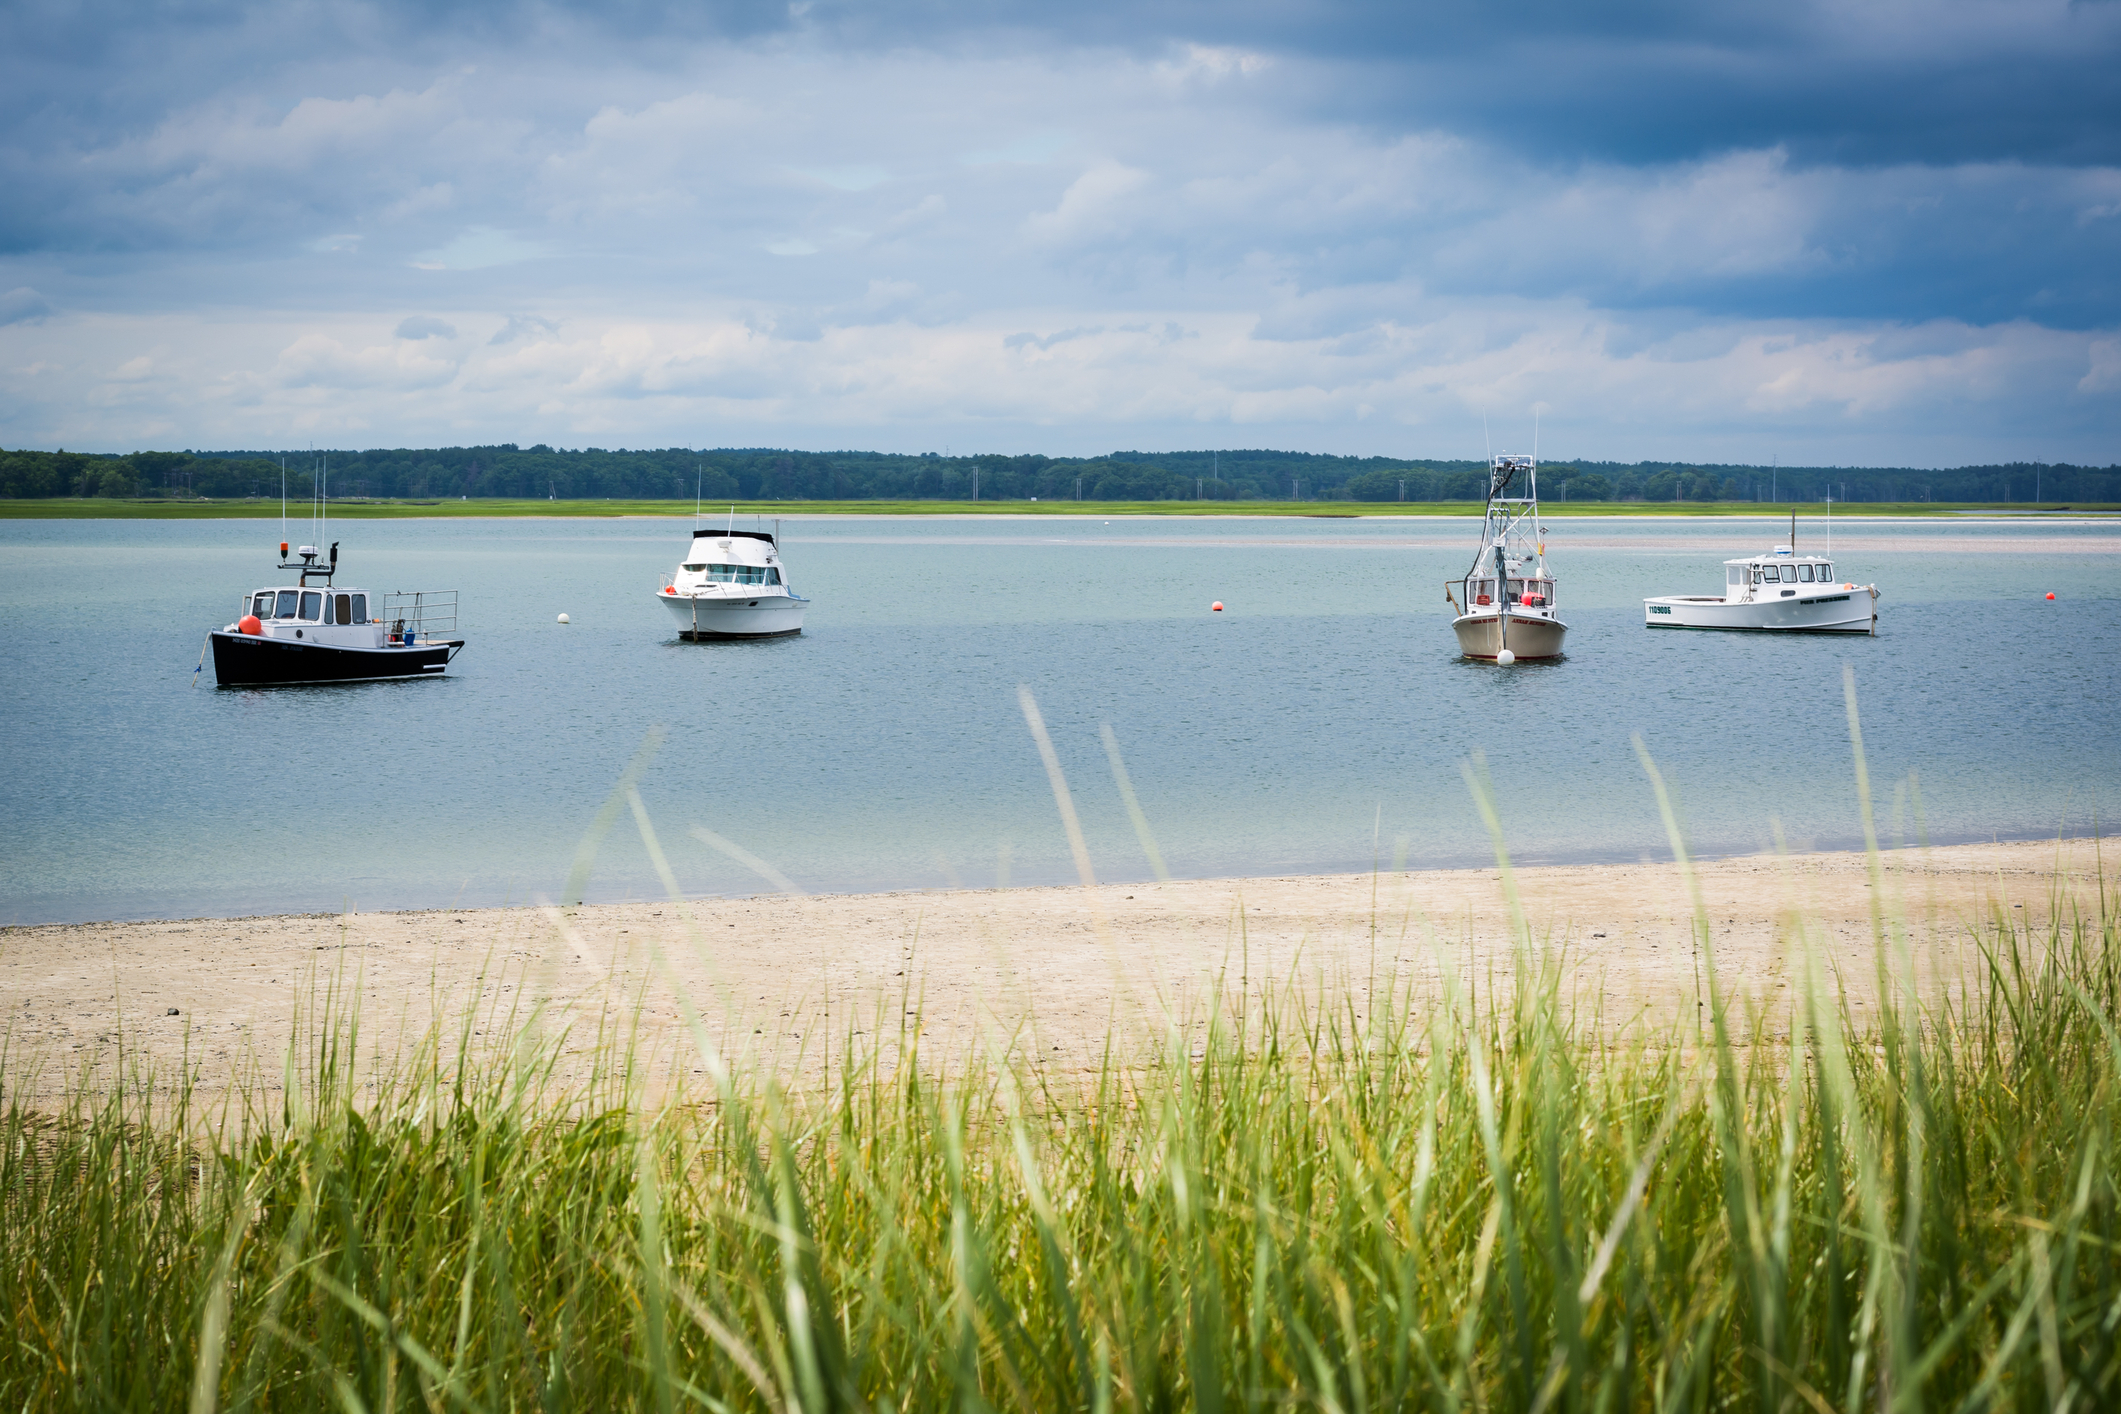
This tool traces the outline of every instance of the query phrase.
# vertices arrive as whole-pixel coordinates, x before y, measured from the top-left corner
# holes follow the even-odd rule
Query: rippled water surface
[[[1465,567],[1476,526],[1467,520],[841,519],[788,521],[785,559],[811,610],[801,638],[756,643],[680,644],[651,592],[686,544],[685,520],[341,522],[343,585],[461,590],[466,649],[444,680],[256,691],[192,684],[205,630],[233,619],[242,592],[275,582],[275,522],[0,522],[0,632],[6,643],[0,921],[444,906],[557,898],[599,806],[654,725],[667,732],[639,787],[684,889],[701,894],[756,892],[761,875],[691,833],[699,825],[814,891],[1052,882],[1073,876],[1054,801],[1016,697],[1027,683],[1043,708],[1102,877],[1148,875],[1098,733],[1109,722],[1170,870],[1196,876],[1470,863],[1493,857],[1463,772],[1483,752],[1516,857],[1541,861],[1660,855],[1664,835],[1630,739],[1639,733],[1678,789],[1691,839],[1705,852],[1860,840],[1841,681],[1855,668],[1883,830],[1942,841],[2040,836],[2112,819],[2121,803],[2115,638],[2121,627],[2121,523],[2002,521],[1840,522],[1832,548],[1843,575],[1885,588],[1880,636],[1854,639],[1653,632],[1640,626],[1643,595],[1720,592],[1722,559],[1765,548],[1786,521],[1555,519],[1549,544],[1570,629],[1566,662],[1501,669],[1457,658],[1441,582]],[[659,892],[628,811],[597,855],[591,899]],[[1805,521],[1799,549],[1824,548],[1823,527]]]

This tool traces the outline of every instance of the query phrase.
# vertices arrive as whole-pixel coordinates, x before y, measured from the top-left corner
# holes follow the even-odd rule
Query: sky
[[[1355,0],[908,0],[655,0],[437,5],[401,0],[12,0],[0,10],[0,446],[97,450],[545,444],[568,447],[753,446],[1071,455],[1226,446],[1420,458],[1480,456],[1488,446],[1588,458],[1932,466],[2015,460],[2121,462],[2121,0],[1816,0],[1360,3]]]

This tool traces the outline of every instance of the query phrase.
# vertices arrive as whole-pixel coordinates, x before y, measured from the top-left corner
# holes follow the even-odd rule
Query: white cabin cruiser
[[[263,587],[244,596],[237,621],[209,634],[217,684],[225,687],[337,682],[440,675],[466,641],[444,636],[456,631],[457,591],[378,594],[333,584],[339,554],[335,541],[324,564],[316,546],[300,546],[298,563],[282,563],[278,569],[298,571],[298,584]],[[288,546],[282,541],[279,552],[285,562]]]
[[[1558,617],[1555,579],[1544,563],[1544,528],[1539,525],[1535,457],[1505,454],[1492,459],[1481,543],[1471,568],[1461,578],[1446,582],[1446,598],[1458,613],[1452,624],[1463,656],[1508,665],[1516,661],[1560,658],[1567,627]],[[1508,495],[1522,476],[1522,495]]]
[[[1645,599],[1645,625],[1654,628],[1830,633],[1876,633],[1879,588],[1838,579],[1833,562],[1826,556],[1794,554],[1795,528],[1793,516],[1790,543],[1776,546],[1764,554],[1726,561],[1726,594],[1720,597],[1676,596]]]
[[[677,621],[681,640],[743,639],[800,634],[807,600],[794,594],[784,577],[775,535],[759,531],[694,529],[688,550],[676,573],[665,575],[657,596]]]

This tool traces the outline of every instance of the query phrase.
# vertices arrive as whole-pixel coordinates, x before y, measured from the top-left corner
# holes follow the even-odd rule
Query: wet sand
[[[52,925],[0,929],[0,1079],[10,1095],[49,1104],[70,1082],[102,1087],[146,1066],[162,1091],[187,1067],[209,1094],[244,1080],[263,1096],[279,1089],[291,1038],[311,1036],[328,998],[360,1004],[363,1056],[390,1055],[433,1024],[500,1045],[536,1010],[535,1030],[559,1046],[563,1081],[586,1074],[602,1021],[678,1072],[701,1070],[682,1015],[688,1002],[717,1047],[743,1067],[798,1082],[844,1043],[893,1051],[916,1014],[931,1061],[1006,1044],[1059,1072],[1093,1067],[1110,1041],[1126,1048],[1198,1022],[1206,996],[1329,995],[1359,1012],[1389,987],[1432,995],[1446,970],[1462,982],[1506,986],[1519,954],[1497,869],[1112,885],[604,905],[561,912],[531,908]],[[1792,942],[1802,927],[1862,1006],[1876,988],[1873,906],[1905,924],[1925,987],[1948,985],[1968,959],[1969,928],[1997,911],[2038,926],[2072,907],[2098,912],[2099,847],[2087,840],[1895,850],[1882,855],[1882,901],[1863,855],[1752,856],[1705,862],[1697,873],[1726,987],[1770,1004],[1793,983]],[[1580,1005],[1597,1007],[1604,1021],[1691,1019],[1703,995],[1702,962],[1677,868],[1648,863],[1522,868],[1515,877],[1534,951],[1559,961]]]

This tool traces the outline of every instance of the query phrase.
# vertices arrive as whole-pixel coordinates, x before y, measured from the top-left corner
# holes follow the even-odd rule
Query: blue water
[[[1044,709],[1101,877],[1146,878],[1150,865],[1122,806],[1097,729],[1110,722],[1166,862],[1181,877],[1448,865],[1492,859],[1463,771],[1483,751],[1515,856],[1528,861],[1662,855],[1663,829],[1630,739],[1639,732],[1678,791],[1691,840],[1703,852],[1861,840],[1842,694],[1843,665],[1854,666],[1884,832],[1938,840],[2039,837],[2114,819],[2121,804],[2116,700],[2121,672],[2121,524],[1840,521],[1836,559],[1844,576],[1885,587],[1878,638],[1784,638],[1644,630],[1642,595],[1720,592],[1720,561],[1781,539],[1770,520],[1554,521],[1550,544],[1570,632],[1566,662],[1501,669],[1457,658],[1440,585],[1469,558],[1472,522],[1374,520],[971,520],[844,518],[789,521],[785,554],[794,586],[814,601],[802,637],[756,643],[680,644],[651,592],[686,544],[684,520],[342,522],[344,586],[461,590],[466,650],[442,681],[229,691],[192,678],[205,630],[232,620],[242,592],[277,581],[275,522],[0,522],[0,629],[10,670],[0,688],[0,922],[468,905],[558,898],[590,821],[653,726],[667,732],[639,787],[684,889],[698,895],[757,892],[761,876],[689,833],[703,825],[814,891],[1047,883],[1074,877],[1052,795],[1016,698],[1027,683]],[[630,812],[596,856],[591,900],[659,893]]]

